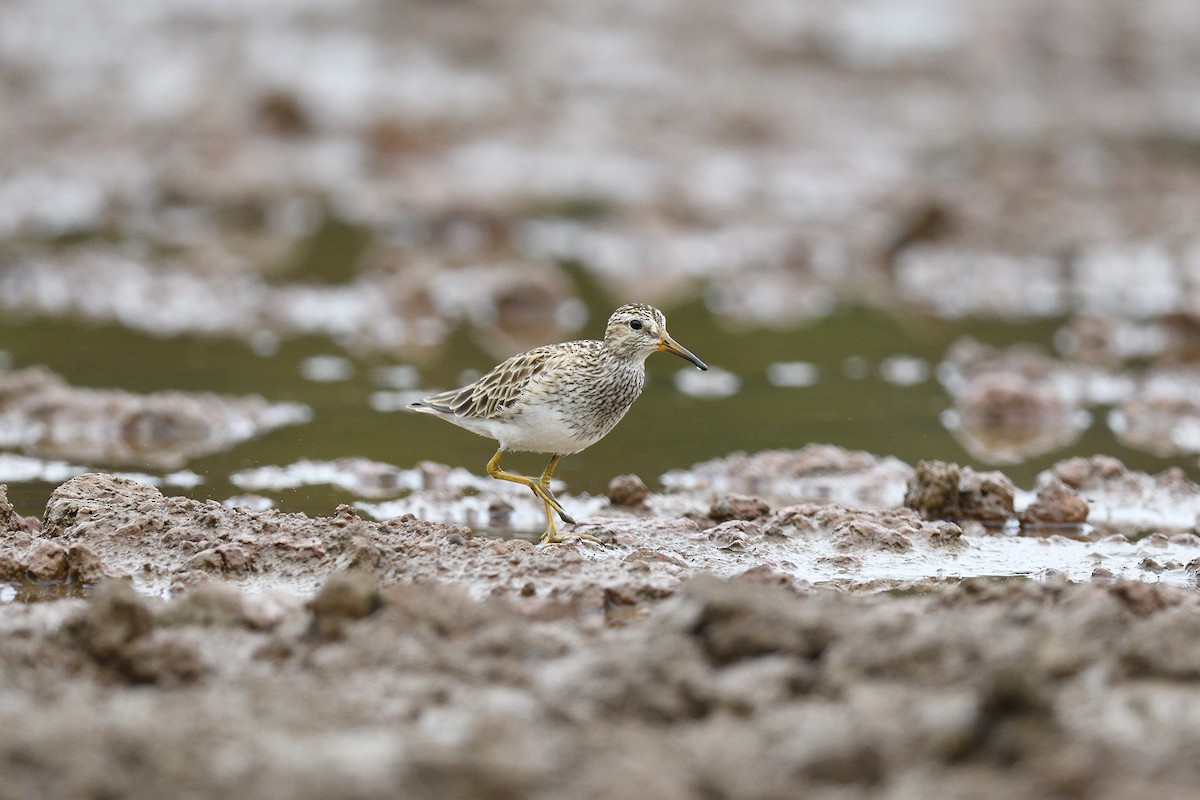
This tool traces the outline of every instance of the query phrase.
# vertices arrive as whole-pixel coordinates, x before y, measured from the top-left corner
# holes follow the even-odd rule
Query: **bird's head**
[[[704,362],[674,340],[667,331],[665,316],[659,309],[643,304],[630,304],[619,307],[609,318],[605,333],[605,343],[618,352],[633,357],[645,358],[656,351],[669,352],[687,360],[703,371],[708,369]]]

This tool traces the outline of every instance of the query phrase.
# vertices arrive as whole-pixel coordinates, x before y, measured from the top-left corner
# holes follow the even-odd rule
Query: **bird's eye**
[[[643,327],[643,323],[639,320],[631,320],[629,323],[629,327],[633,330],[641,330]]]

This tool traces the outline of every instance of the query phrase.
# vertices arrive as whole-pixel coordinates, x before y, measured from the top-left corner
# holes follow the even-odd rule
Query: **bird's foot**
[[[531,489],[533,489],[534,494],[556,512],[563,522],[567,524],[576,524],[576,521],[566,512],[558,501],[551,493],[547,486],[539,482],[535,482]]]
[[[540,537],[539,544],[549,544],[562,543],[572,539],[577,539],[589,541],[598,544],[604,544],[601,540],[595,536],[583,533],[573,533],[561,534],[553,530],[548,530]]]

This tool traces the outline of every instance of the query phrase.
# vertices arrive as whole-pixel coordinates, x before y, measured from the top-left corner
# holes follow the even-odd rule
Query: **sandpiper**
[[[703,371],[707,365],[668,335],[665,317],[659,309],[643,304],[627,304],[617,309],[608,320],[603,341],[585,340],[546,345],[507,359],[476,381],[461,388],[435,394],[410,405],[412,410],[430,413],[473,432],[497,440],[499,448],[486,467],[490,477],[526,485],[544,505],[548,527],[539,540],[544,543],[566,541],[556,530],[554,512],[566,523],[575,524],[550,491],[550,482],[561,457],[581,451],[608,435],[642,392],[645,380],[645,359],[656,350],[672,353],[687,360]],[[539,479],[506,472],[499,467],[502,456],[510,451],[549,453],[552,457]],[[587,534],[574,534],[579,538],[599,540]]]

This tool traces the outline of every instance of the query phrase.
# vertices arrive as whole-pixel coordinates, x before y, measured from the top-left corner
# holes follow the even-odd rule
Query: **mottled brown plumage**
[[[632,304],[619,307],[608,320],[603,341],[587,340],[543,346],[507,359],[472,384],[430,396],[410,406],[413,410],[434,414],[456,425],[497,440],[501,447],[487,467],[492,477],[526,484],[545,505],[548,527],[541,541],[563,541],[556,533],[552,512],[556,510],[565,522],[572,522],[549,491],[549,481],[561,456],[581,451],[605,436],[614,428],[643,390],[645,378],[644,361],[654,351],[671,352],[706,370],[704,363],[671,339],[662,312],[648,305]],[[551,453],[553,458],[540,478],[536,479],[505,472],[498,467],[502,454],[512,450]]]
[[[442,412],[465,418],[500,419],[511,418],[513,407],[533,377],[545,371],[551,364],[560,345],[551,345],[535,349],[509,358],[472,384],[428,397],[421,402]]]

